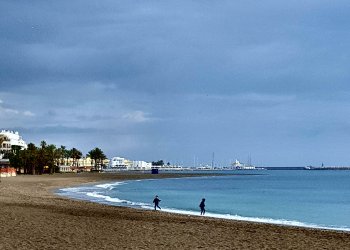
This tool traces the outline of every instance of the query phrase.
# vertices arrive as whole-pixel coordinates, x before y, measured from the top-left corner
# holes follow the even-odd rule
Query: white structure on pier
[[[150,163],[143,161],[134,161],[128,160],[122,157],[114,157],[110,160],[108,168],[105,170],[108,172],[112,171],[125,170],[151,170],[152,166],[152,163]]]

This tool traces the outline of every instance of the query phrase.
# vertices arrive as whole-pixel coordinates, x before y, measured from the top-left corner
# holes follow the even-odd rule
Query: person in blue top
[[[156,210],[158,206],[159,209],[161,209],[159,206],[159,202],[161,201],[158,196],[159,195],[156,195],[153,201],[154,205],[154,210]]]
[[[203,198],[202,201],[201,201],[199,206],[201,210],[201,215],[204,215],[205,213],[205,198]]]

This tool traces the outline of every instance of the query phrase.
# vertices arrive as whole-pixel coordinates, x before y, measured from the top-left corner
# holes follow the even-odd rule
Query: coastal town
[[[151,171],[152,169],[173,170],[184,170],[184,167],[171,165],[170,163],[165,164],[162,160],[154,162],[148,162],[141,160],[132,160],[117,156],[108,159],[100,148],[96,148],[91,150],[84,156],[79,150],[75,148],[68,150],[63,146],[58,148],[54,145],[47,145],[45,141],[42,141],[40,147],[37,147],[32,143],[27,144],[18,131],[6,130],[1,130],[0,135],[0,166],[2,169],[2,176],[12,176],[16,173],[30,173],[35,174],[60,172],[58,173],[75,173],[96,171],[101,172],[128,171],[126,170],[141,171]],[[37,161],[35,159],[35,153],[41,159]],[[22,165],[28,165],[28,161],[31,166],[28,168]],[[41,160],[47,157],[46,161]]]
[[[89,172],[93,171],[102,172],[129,171],[150,171],[154,170],[173,171],[194,170],[191,168],[166,163],[162,160],[152,162],[148,162],[141,160],[132,160],[118,156],[114,156],[108,159],[101,149],[97,148],[91,150],[84,156],[76,147],[69,150],[64,146],[58,147],[54,145],[48,145],[43,140],[38,148],[32,143],[27,144],[18,131],[6,130],[1,130],[0,135],[0,166],[2,170],[2,176],[13,176],[17,173],[32,174],[53,173],[57,172],[62,173],[72,173]],[[204,170],[208,168],[200,166],[198,170]],[[35,161],[35,154],[41,160]],[[22,165],[28,165],[32,166],[26,167]],[[42,160],[46,157],[46,161]],[[18,158],[24,158],[22,160]]]
[[[103,172],[110,173],[120,171],[151,171],[155,173],[159,171],[193,171],[197,170],[201,171],[210,170],[258,170],[264,168],[258,168],[254,166],[249,162],[245,164],[236,159],[229,166],[221,167],[210,165],[200,164],[196,166],[187,167],[167,162],[161,160],[150,162],[142,160],[133,160],[119,156],[114,156],[108,159],[101,149],[95,148],[90,151],[84,156],[82,152],[75,148],[69,150],[64,146],[58,147],[52,144],[48,145],[45,141],[41,142],[39,148],[32,143],[27,144],[18,131],[8,130],[3,129],[0,133],[0,157],[1,177],[16,176],[16,173],[23,174],[67,173],[96,172]]]
[[[37,174],[70,173],[93,172],[110,173],[124,171],[146,171],[154,173],[158,173],[158,171],[199,171],[242,170],[266,170],[267,168],[261,167],[257,167],[251,163],[250,155],[247,163],[243,163],[236,159],[227,166],[218,166],[205,164],[201,164],[188,167],[159,160],[150,162],[142,160],[132,160],[125,157],[115,156],[108,158],[100,148],[95,148],[91,150],[85,155],[79,150],[75,148],[68,149],[64,146],[59,147],[42,141],[38,147],[31,143],[27,144],[18,131],[8,130],[3,129],[0,133],[0,161],[1,177],[6,177],[15,176],[18,174]],[[350,167],[344,166],[325,166],[323,165],[319,167],[312,166],[287,168],[277,168],[280,170],[287,169],[322,170],[349,170]]]

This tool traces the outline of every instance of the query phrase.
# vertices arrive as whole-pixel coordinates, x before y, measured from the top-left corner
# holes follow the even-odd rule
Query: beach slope
[[[0,188],[0,249],[136,249],[289,249],[350,249],[350,233],[281,226],[216,219],[203,217],[178,215],[155,211],[146,211],[122,207],[115,207],[82,201],[71,200],[54,194],[54,190],[60,187],[72,186],[90,182],[114,180],[150,178],[156,177],[144,174],[87,174],[60,174],[40,176],[20,176],[1,179]],[[178,175],[160,174],[155,178],[178,177]]]

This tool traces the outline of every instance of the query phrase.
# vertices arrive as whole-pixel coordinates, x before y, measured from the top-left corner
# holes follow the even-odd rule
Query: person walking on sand
[[[153,201],[154,205],[154,210],[156,210],[158,206],[159,209],[161,209],[159,206],[159,202],[161,201],[158,196],[159,195],[156,195]]]
[[[199,206],[201,210],[201,215],[204,215],[205,213],[205,198],[203,198],[199,205]]]

